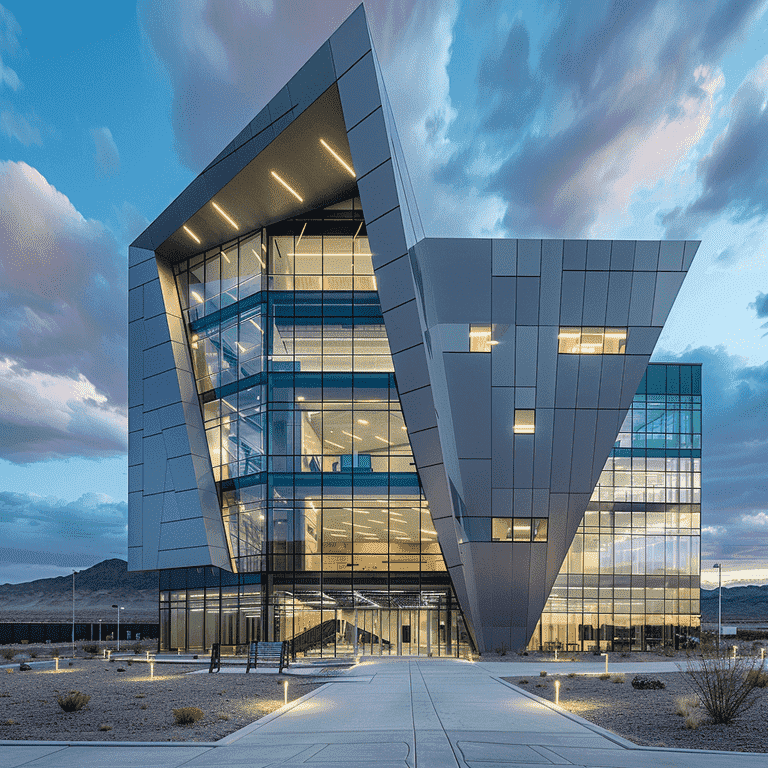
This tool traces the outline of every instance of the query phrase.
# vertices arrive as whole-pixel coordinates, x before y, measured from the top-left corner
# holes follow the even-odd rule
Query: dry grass
[[[173,710],[174,719],[177,725],[187,725],[195,723],[204,718],[204,712],[196,707],[184,707]]]

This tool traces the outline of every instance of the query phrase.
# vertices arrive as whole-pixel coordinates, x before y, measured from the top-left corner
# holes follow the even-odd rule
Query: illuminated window
[[[626,348],[627,330],[620,328],[586,327],[561,327],[558,336],[559,343],[557,352],[567,354],[625,354]]]
[[[492,519],[492,542],[547,542],[548,521],[546,518],[514,518],[501,517]]]
[[[490,352],[492,347],[499,342],[492,339],[493,330],[493,326],[486,324],[482,325],[478,324],[470,324],[469,328],[470,348],[470,352]]]
[[[535,410],[526,410],[516,409],[515,414],[513,432],[516,434],[533,434],[535,431]]]

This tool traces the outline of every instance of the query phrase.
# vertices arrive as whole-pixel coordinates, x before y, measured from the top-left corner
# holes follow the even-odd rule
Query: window
[[[581,327],[561,327],[558,336],[559,343],[557,352],[565,354],[625,354],[626,348],[627,328]]]
[[[547,518],[508,518],[492,518],[492,542],[543,542],[547,541],[548,522]]]
[[[479,324],[470,324],[469,328],[470,352],[490,352],[492,347],[499,342],[492,339],[493,330],[493,326],[488,324],[481,325]]]
[[[535,431],[535,410],[528,410],[516,409],[515,413],[513,431],[516,434],[533,434]]]

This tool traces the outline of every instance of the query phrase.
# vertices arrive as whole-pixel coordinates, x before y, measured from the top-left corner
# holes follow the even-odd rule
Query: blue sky
[[[607,2],[547,4],[498,0],[369,0],[366,8],[428,235],[437,236],[701,238],[701,247],[653,358],[705,363],[703,563],[724,560],[729,581],[768,581],[768,253],[768,17],[765,0],[738,4],[665,2]],[[126,552],[126,245],[170,202],[290,77],[356,6],[356,0],[218,0],[148,0],[110,3],[6,2],[0,9],[0,524],[0,583],[61,574]]]

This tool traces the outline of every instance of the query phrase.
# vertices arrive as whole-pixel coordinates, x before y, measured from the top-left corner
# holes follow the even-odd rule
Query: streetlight
[[[718,579],[718,653],[720,652],[721,636],[721,625],[722,603],[722,567],[720,563],[715,563],[712,567],[718,569],[719,578]]]
[[[119,653],[120,647],[120,611],[125,609],[123,607],[113,603],[112,607],[117,609],[117,650]]]
[[[78,572],[73,570],[72,579],[72,644],[73,660],[75,657],[75,576]]]

